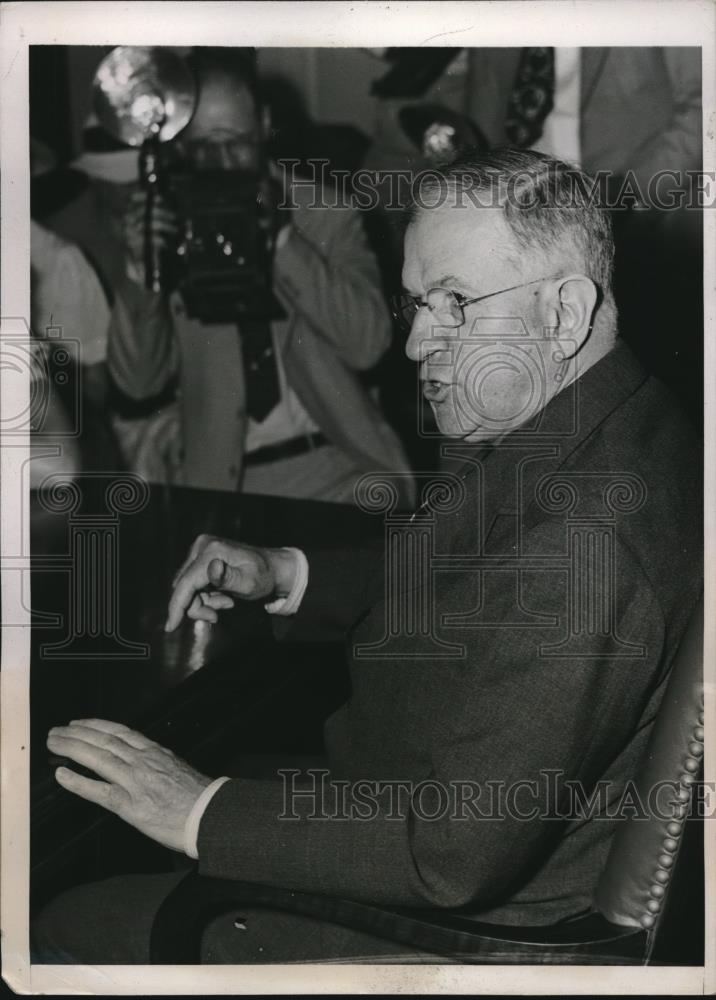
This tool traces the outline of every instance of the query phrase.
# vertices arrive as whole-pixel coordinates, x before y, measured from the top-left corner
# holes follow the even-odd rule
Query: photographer
[[[377,266],[367,246],[359,218],[350,212],[321,206],[321,191],[300,187],[284,193],[293,211],[278,213],[274,231],[273,292],[285,316],[271,321],[206,322],[189,316],[186,301],[170,286],[157,293],[143,288],[144,194],[136,195],[125,217],[127,274],[119,290],[110,328],[109,369],[117,389],[133,400],[147,400],[159,395],[175,375],[178,383],[177,401],[168,408],[154,447],[162,468],[156,478],[207,488],[352,502],[354,482],[367,470],[408,470],[401,447],[357,374],[374,367],[390,343],[390,322],[380,292]],[[198,103],[191,122],[172,144],[178,160],[200,178],[203,171],[260,171],[266,152],[251,55],[236,49],[196,49],[190,59],[199,87]],[[169,198],[157,199],[151,233],[154,244],[168,256],[177,246],[182,222]]]

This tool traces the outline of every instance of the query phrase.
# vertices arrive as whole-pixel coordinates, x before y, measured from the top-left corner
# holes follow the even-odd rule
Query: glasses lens
[[[215,169],[247,169],[251,166],[256,156],[257,145],[256,141],[249,137],[242,137],[230,135],[213,135],[208,138],[189,141],[185,145],[187,157],[196,169],[202,170]]]
[[[461,306],[451,290],[439,288],[429,290],[427,301],[436,322],[452,327],[462,325],[464,321],[464,314]]]
[[[410,296],[405,293],[391,296],[391,304],[393,316],[402,328],[409,331],[412,326],[417,310],[417,306],[415,300]]]

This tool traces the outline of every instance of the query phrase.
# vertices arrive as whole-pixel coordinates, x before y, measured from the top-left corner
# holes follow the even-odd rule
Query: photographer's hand
[[[124,238],[128,261],[128,273],[135,281],[144,282],[144,233],[146,200],[147,196],[145,192],[135,192],[130,201],[124,220]],[[156,251],[165,250],[175,244],[179,233],[179,220],[176,214],[161,196],[156,196],[153,208],[151,228],[152,239]]]

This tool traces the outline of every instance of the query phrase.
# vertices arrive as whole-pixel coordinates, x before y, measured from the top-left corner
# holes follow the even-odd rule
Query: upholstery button
[[[658,913],[661,907],[660,900],[652,899],[647,902],[647,909],[652,913]]]
[[[666,838],[663,842],[662,846],[664,850],[672,853],[676,851],[678,847],[678,841],[672,838]]]
[[[694,730],[693,735],[694,739],[703,743],[704,739],[704,731],[703,726],[697,726]]]
[[[704,724],[704,712],[703,710],[699,713],[698,717],[698,721],[701,726],[705,725]]]
[[[671,821],[666,825],[666,830],[669,835],[673,837],[677,837],[681,832],[681,824],[675,821]]]
[[[699,769],[700,765],[699,761],[689,757],[684,762],[684,767],[686,771],[691,773],[695,772]]]
[[[653,927],[655,921],[655,917],[650,914],[644,914],[641,918],[640,922],[646,929]]]
[[[689,801],[691,797],[689,789],[685,788],[679,788],[677,795],[677,799],[681,802],[685,803]],[[692,776],[688,775],[686,776],[682,776],[681,782],[684,783],[684,777],[690,778]]]
[[[688,772],[681,775],[680,778],[681,783],[685,785],[690,785],[696,782],[696,775],[693,773],[688,773]]]
[[[694,757],[699,757],[703,755],[703,744],[700,742],[694,741],[689,744],[689,753]]]
[[[655,881],[658,883],[666,884],[669,880],[670,876],[669,872],[662,870],[657,870],[654,875]]]
[[[670,855],[665,853],[658,856],[658,863],[660,867],[664,869],[668,869],[672,867],[674,862],[674,858]]]
[[[650,893],[653,897],[662,898],[665,894],[665,888],[661,885],[655,884],[650,887]]]

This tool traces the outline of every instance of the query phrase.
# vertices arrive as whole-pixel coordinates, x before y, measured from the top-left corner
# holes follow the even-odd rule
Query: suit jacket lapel
[[[567,464],[574,452],[587,440],[612,412],[634,393],[648,376],[625,343],[620,343],[581,377],[557,395],[543,411],[545,433],[529,442],[525,434],[514,433],[496,451],[496,458],[502,470],[502,478],[495,476],[495,480],[505,492],[505,504],[498,497],[492,500],[497,513],[509,505],[509,513],[519,514],[523,519],[523,529],[528,524],[528,511],[536,512],[535,490],[540,479],[546,474],[556,473]],[[520,462],[520,483],[516,481],[516,461]],[[526,450],[513,451],[521,438]]]
[[[525,516],[533,501],[536,484],[543,475],[558,471],[576,449],[603,421],[609,414],[635,391],[647,377],[645,372],[626,344],[620,341],[615,348],[582,376],[555,396],[538,416],[540,432],[519,430],[508,436],[499,445],[473,444],[457,441],[446,444],[451,458],[463,460],[465,464],[454,473],[464,482],[465,500],[457,511],[438,515],[435,524],[436,550],[444,553],[449,551],[483,553],[492,529],[500,519],[509,518],[512,522],[511,534],[515,540],[519,534],[517,519]],[[377,561],[375,574],[364,614],[356,625],[374,608],[384,605],[385,556]]]
[[[506,141],[505,130],[505,119],[509,100],[515,81],[521,53],[521,48],[481,49],[471,50],[469,64],[469,85],[467,89],[466,114],[478,123],[491,145],[501,145]]]
[[[451,449],[456,457],[464,458],[466,463],[458,472],[472,495],[477,488],[476,475],[478,467],[483,467],[482,507],[484,511],[483,540],[487,537],[497,517],[501,514],[517,515],[525,501],[534,494],[536,483],[546,471],[555,472],[565,464],[573,453],[613,410],[631,395],[646,380],[646,373],[625,342],[618,341],[616,346],[596,364],[552,399],[527,430],[517,430],[493,447],[484,444],[474,445],[455,443]],[[517,482],[518,468],[521,480]],[[520,487],[521,497],[516,495]]]

